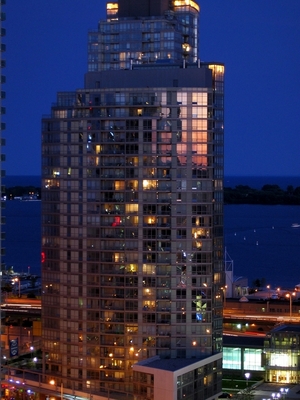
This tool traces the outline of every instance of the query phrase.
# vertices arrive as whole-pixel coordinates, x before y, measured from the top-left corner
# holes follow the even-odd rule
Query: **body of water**
[[[250,286],[255,279],[265,279],[267,284],[278,287],[292,287],[300,282],[300,228],[294,228],[291,224],[300,223],[300,206],[225,205],[224,210],[224,225],[225,229],[224,242],[228,253],[234,262],[234,275],[248,277]],[[32,273],[40,274],[41,234],[41,203],[33,201],[7,201],[5,210],[6,222],[4,229],[6,236],[4,243],[6,254],[3,259],[7,266],[13,265],[18,272],[27,272],[29,266]],[[277,184],[284,189],[289,185],[300,186],[299,178],[285,178],[277,181],[270,181],[266,177],[258,178],[252,178],[252,183],[244,177],[227,178],[228,182],[248,185],[254,188],[259,188],[265,184]],[[14,178],[15,185],[36,185],[41,181],[38,176],[28,180]],[[11,180],[7,179],[6,186],[10,186]]]
[[[284,206],[278,205],[274,206],[252,205],[227,205],[224,207],[225,245],[227,251],[234,262],[234,275],[248,277],[250,287],[254,280],[264,278],[266,283],[273,287],[292,288],[300,282],[300,228],[295,228],[291,226],[295,223],[300,223],[300,206]]]
[[[32,274],[40,275],[41,267],[40,263],[41,259],[41,201],[23,201],[15,200],[13,201],[6,201],[3,213],[6,217],[6,223],[2,228],[5,233],[5,239],[2,244],[5,248],[5,256],[2,257],[2,261],[6,264],[7,267],[14,266],[15,272],[22,272],[27,273],[29,268]]]

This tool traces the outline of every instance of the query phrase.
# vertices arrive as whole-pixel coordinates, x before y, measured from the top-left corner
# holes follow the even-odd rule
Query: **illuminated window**
[[[185,10],[187,6],[194,8],[195,10],[199,12],[200,11],[200,7],[199,6],[195,1],[189,0],[175,0],[174,2],[174,6],[180,8],[184,7]]]
[[[209,65],[209,68],[213,71],[216,80],[223,80],[224,72],[224,66],[220,65],[216,65],[212,64],[213,65]]]
[[[178,104],[187,105],[187,93],[185,92],[178,92],[177,95],[177,102]]]
[[[126,272],[129,273],[136,273],[138,269],[137,265],[135,264],[130,264],[126,266]]]
[[[115,181],[115,190],[124,190],[125,188],[125,182],[123,181]]]
[[[156,266],[154,265],[147,264],[143,264],[143,274],[148,274],[146,275],[150,274],[149,275],[155,274],[156,270]]]
[[[261,353],[262,353],[261,349],[253,349],[245,348],[244,351],[244,369],[247,370],[252,370],[263,371],[264,369],[261,365]],[[290,365],[288,360],[288,363],[285,365],[286,367]],[[278,363],[278,365],[282,365],[280,364]]]
[[[125,211],[126,214],[135,213],[139,212],[138,211],[138,204],[126,204]]]
[[[106,9],[107,11],[107,17],[109,18],[113,18],[117,16],[118,12],[118,3],[107,3]]]
[[[233,369],[240,370],[241,368],[241,349],[239,348],[228,348],[224,347],[223,350],[223,368]]]
[[[156,217],[152,216],[148,216],[150,217],[144,217],[144,224],[147,225],[155,225],[156,223]]]
[[[192,129],[193,131],[198,130],[207,130],[207,121],[206,119],[202,120],[193,119],[192,122]],[[207,110],[206,108],[202,108],[203,110]],[[200,118],[200,115],[197,117]],[[200,109],[199,107],[198,109]]]
[[[157,181],[155,180],[143,180],[143,189],[145,190],[156,189],[157,187]]]

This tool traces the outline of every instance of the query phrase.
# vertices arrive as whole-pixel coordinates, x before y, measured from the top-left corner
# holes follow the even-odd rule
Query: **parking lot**
[[[300,385],[289,384],[287,385],[282,385],[274,383],[263,383],[255,387],[252,392],[254,400],[260,400],[264,399],[269,400],[269,399],[273,400],[278,399],[288,400],[295,399],[300,399]],[[287,395],[280,389],[288,389]]]

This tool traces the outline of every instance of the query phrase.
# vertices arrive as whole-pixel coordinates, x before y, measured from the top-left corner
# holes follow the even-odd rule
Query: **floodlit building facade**
[[[58,93],[57,102],[42,122],[42,175],[43,179],[42,208],[43,261],[42,266],[43,290],[43,343],[45,372],[64,387],[94,395],[115,398],[123,394],[138,399],[215,398],[221,391],[222,346],[223,246],[223,137],[224,65],[217,63],[202,63],[198,58],[198,3],[193,1],[155,1],[119,0],[119,3],[107,3],[107,20],[99,22],[98,30],[89,34],[89,71],[86,75],[84,88],[71,92]],[[169,377],[161,382],[159,370]]]

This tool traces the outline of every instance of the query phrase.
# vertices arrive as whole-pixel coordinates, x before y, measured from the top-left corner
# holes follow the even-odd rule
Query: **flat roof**
[[[211,69],[203,67],[199,68],[181,68],[175,64],[171,64],[167,65],[155,65],[155,67],[147,68],[141,68],[129,70],[111,70],[96,72],[88,72],[85,76],[85,82],[84,89],[107,89],[140,88],[149,88],[149,90],[155,90],[155,88],[179,88],[183,87],[196,88],[212,88],[212,73]]]
[[[254,347],[263,348],[265,339],[265,336],[251,336],[253,335],[245,336],[223,335],[223,346],[237,346],[248,347],[246,346]]]
[[[181,358],[171,359],[173,358],[167,359],[154,359],[154,360],[147,363],[143,361],[140,363],[135,364],[147,367],[152,368],[170,371],[173,372],[181,369],[196,363],[205,359],[209,357],[205,356],[205,357],[199,358],[195,358],[187,359]]]
[[[280,325],[271,330],[271,335],[274,332],[298,332],[296,333],[300,332],[300,325],[294,324],[290,324],[292,325]]]

